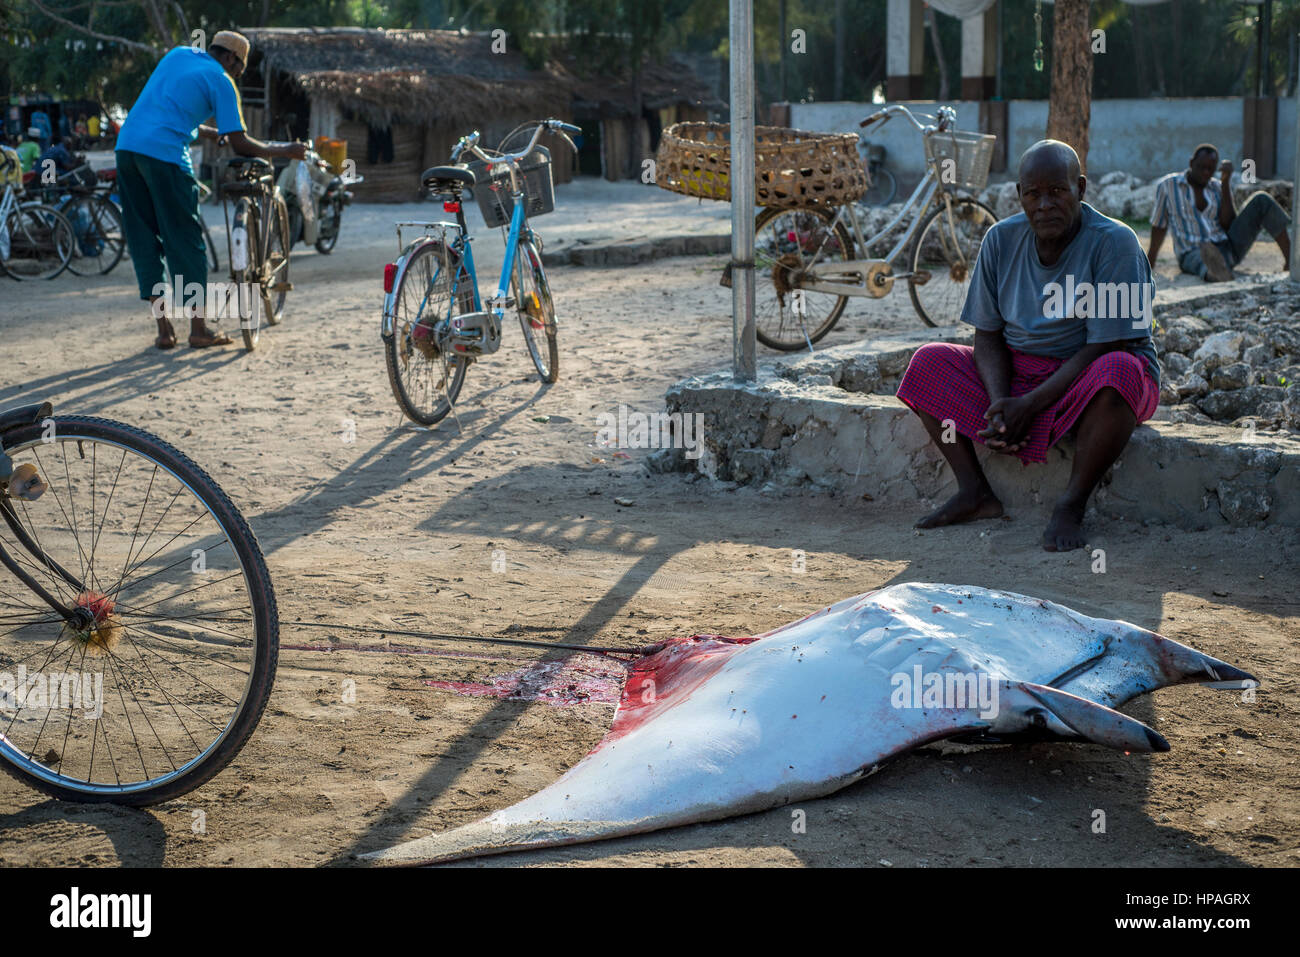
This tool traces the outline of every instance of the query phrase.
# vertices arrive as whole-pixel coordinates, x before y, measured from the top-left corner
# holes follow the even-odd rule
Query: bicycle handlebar
[[[922,124],[907,106],[900,104],[895,104],[872,114],[859,123],[861,129],[879,121],[886,121],[896,115],[904,115],[921,134],[946,131],[955,121],[955,110],[948,106],[940,106],[935,117],[925,114],[918,114],[923,118],[934,122]]]
[[[466,150],[488,164],[505,163],[515,164],[532,153],[544,131],[549,130],[560,133],[573,147],[574,143],[563,134],[568,133],[581,134],[581,127],[554,119],[547,119],[539,122],[529,143],[522,151],[503,154],[495,157],[489,156],[478,146],[481,136],[480,132],[476,130],[460,139],[453,149],[451,158],[455,163]]]

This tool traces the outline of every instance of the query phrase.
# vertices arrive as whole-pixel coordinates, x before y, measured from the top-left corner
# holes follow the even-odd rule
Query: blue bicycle
[[[443,209],[455,214],[455,221],[396,223],[401,256],[385,267],[385,299],[381,331],[390,381],[399,406],[411,420],[427,427],[437,423],[453,409],[470,363],[499,350],[506,311],[517,312],[528,351],[543,382],[552,383],[558,379],[557,327],[551,295],[540,256],[541,241],[528,225],[528,219],[554,210],[554,194],[549,151],[537,144],[544,132],[551,131],[573,146],[566,133],[581,133],[580,127],[552,119],[518,126],[494,152],[480,147],[478,130],[460,139],[451,153],[452,165],[431,167],[422,174],[422,185],[433,194],[444,196]],[[461,200],[466,190],[471,190],[488,227],[507,227],[504,261],[495,296],[482,300]],[[533,132],[524,149],[510,153],[504,148],[530,128]],[[425,234],[402,248],[402,228],[419,227]],[[475,159],[459,163],[467,153]]]

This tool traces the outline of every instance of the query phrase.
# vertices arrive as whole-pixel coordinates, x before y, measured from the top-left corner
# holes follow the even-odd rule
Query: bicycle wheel
[[[274,592],[258,543],[238,510],[202,468],[164,441],[131,426],[87,416],[56,416],[4,433],[3,448],[19,467],[32,467],[48,486],[39,498],[8,497],[0,502],[0,540],[13,562],[80,620],[71,625],[16,576],[0,571],[0,767],[36,789],[60,799],[143,806],[173,799],[203,784],[231,761],[251,735],[267,703],[276,669],[278,619]]]
[[[971,198],[963,197],[944,200],[927,218],[913,245],[911,275],[908,279],[909,291],[915,310],[928,326],[953,325],[959,321],[969,287],[969,281],[984,235],[998,219],[989,207]]]
[[[315,243],[316,250],[322,254],[330,254],[336,244],[341,225],[342,203],[336,199],[329,204],[329,211],[326,215],[323,210],[317,239]]]
[[[13,208],[6,218],[4,226],[7,236],[7,250],[0,264],[5,272],[19,280],[53,279],[68,267],[75,239],[75,234],[70,222],[57,210],[45,204],[33,203]]]
[[[219,260],[217,247],[213,241],[207,223],[203,222],[203,238],[209,263],[210,270],[214,272],[219,270]]]
[[[278,325],[283,317],[285,303],[290,286],[289,271],[290,238],[287,208],[283,200],[276,198],[270,204],[269,221],[266,225],[267,243],[263,252],[260,289],[267,325]]]
[[[895,197],[897,190],[896,180],[892,172],[882,166],[878,166],[870,172],[871,182],[870,186],[858,201],[860,205],[868,207],[878,207],[888,205]]]
[[[245,235],[245,264],[237,269],[232,251],[231,277],[234,285],[234,310],[227,309],[227,315],[237,315],[246,350],[253,351],[259,342],[262,316],[265,310],[265,298],[261,293],[256,258],[260,249],[260,234],[257,204],[245,196],[235,203],[232,230],[244,229]]]
[[[766,346],[783,351],[795,351],[818,341],[834,327],[847,303],[847,297],[802,289],[805,269],[853,259],[855,250],[843,223],[834,223],[834,214],[825,208],[794,210],[767,208],[758,216],[755,226],[755,259],[756,279],[755,316],[757,339]]]
[[[99,195],[80,195],[73,198],[63,210],[77,232],[68,265],[69,270],[76,274],[85,276],[106,274],[117,266],[124,254],[125,243],[121,213],[112,202]]]
[[[436,342],[437,324],[453,315],[452,289],[455,276],[455,315],[474,312],[472,281],[463,269],[460,254],[436,239],[418,247],[411,256],[394,295],[394,333],[386,338],[385,356],[390,383],[397,402],[408,418],[424,426],[434,425],[449,413],[460,392],[469,361],[467,356],[444,353]]]
[[[558,359],[557,326],[554,314],[553,302],[540,257],[531,242],[520,241],[517,248],[517,266],[512,282],[520,322],[528,352],[543,382],[554,383],[558,378]],[[538,332],[544,333],[545,345],[538,342]]]

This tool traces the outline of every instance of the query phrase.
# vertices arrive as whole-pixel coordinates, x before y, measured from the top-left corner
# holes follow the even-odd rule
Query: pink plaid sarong
[[[952,420],[958,432],[982,444],[978,432],[988,426],[983,416],[991,403],[975,364],[972,346],[932,342],[916,350],[897,390],[897,397],[914,410],[926,411],[941,421]],[[1140,423],[1152,417],[1159,403],[1159,388],[1141,358],[1121,350],[1104,355],[1089,365],[1054,406],[1037,416],[1030,429],[1027,443],[1017,454],[1025,464],[1046,461],[1046,451],[1067,434],[1096,393],[1107,386],[1116,389],[1126,400]],[[1027,394],[1051,376],[1066,360],[1027,354],[1012,349],[1012,374],[1010,392],[1013,397]]]

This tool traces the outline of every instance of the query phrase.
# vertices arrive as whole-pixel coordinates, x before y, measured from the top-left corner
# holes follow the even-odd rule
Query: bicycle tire
[[[121,213],[111,201],[97,194],[83,194],[75,196],[64,209],[71,222],[77,221],[71,214],[79,207],[85,207],[92,232],[90,236],[76,237],[67,268],[75,274],[84,276],[109,274],[123,258],[125,250],[124,228]],[[79,243],[88,239],[103,243],[102,250],[96,257],[81,256]]]
[[[246,234],[246,245],[248,264],[245,268],[236,269],[232,258],[231,275],[234,284],[240,328],[246,351],[254,351],[260,339],[261,318],[265,303],[259,291],[257,295],[249,294],[245,300],[244,292],[251,289],[250,284],[258,280],[258,273],[254,267],[254,258],[258,255],[260,235],[260,221],[257,204],[247,197],[241,197],[235,204],[233,223],[243,222]]]
[[[559,360],[556,324],[553,301],[540,256],[531,242],[521,240],[517,247],[517,262],[516,275],[512,276],[519,319],[527,350],[542,381],[546,383],[557,382]],[[536,335],[538,328],[545,333],[547,360],[543,361]]]
[[[819,321],[812,332],[807,332],[807,324],[799,319],[797,326],[805,335],[785,337],[785,292],[796,291],[795,265],[785,261],[792,256],[802,257],[802,242],[789,244],[800,252],[785,252],[779,256],[786,238],[764,235],[764,227],[783,216],[809,216],[822,220],[822,228],[828,228],[834,220],[835,213],[821,206],[803,210],[766,208],[756,217],[755,228],[756,300],[755,305],[756,338],[766,346],[781,351],[797,351],[819,341],[835,327],[847,304],[848,296],[837,296],[825,318]],[[854,244],[843,223],[839,222],[818,245],[810,265],[817,263],[828,248],[834,253],[839,252],[844,262],[855,258]],[[775,302],[780,319],[774,330],[765,326],[763,302]],[[816,293],[815,300],[824,301],[828,296]],[[792,306],[791,315],[797,315]]]
[[[20,281],[52,280],[68,268],[76,233],[68,219],[55,208],[42,203],[29,203],[14,207],[6,218],[4,226],[8,234],[10,257],[0,262],[0,270]],[[59,260],[57,264],[51,262],[39,267],[37,272],[16,268],[17,264],[28,261],[13,256],[14,251],[30,246],[39,249],[43,244],[42,233],[48,230],[51,235],[52,251]]]
[[[332,233],[327,239],[319,235],[314,245],[319,254],[329,255],[337,243],[338,235],[341,230],[342,203],[335,199],[331,204],[333,211],[332,219],[336,222]]]
[[[283,318],[288,289],[274,290],[275,285],[288,284],[290,279],[290,253],[291,249],[287,206],[279,196],[272,198],[269,208],[269,222],[265,227],[266,243],[259,268],[263,305],[268,325],[279,325]]]
[[[876,207],[885,206],[892,202],[897,193],[897,182],[893,173],[883,166],[878,166],[870,172],[872,184],[858,201],[862,205],[869,207]]]
[[[439,240],[422,244],[412,253],[394,293],[394,333],[385,336],[385,359],[391,388],[401,410],[410,420],[427,427],[434,425],[449,413],[460,393],[469,364],[469,358],[459,355],[448,357],[448,369],[442,370],[441,357],[427,354],[416,345],[416,329],[425,318],[424,309],[433,293],[428,291],[433,282],[438,282],[445,252],[447,267],[453,275],[461,274],[461,257],[454,249],[446,248]],[[445,396],[427,410],[416,402],[402,374],[403,369],[410,370],[420,364],[433,365],[435,359],[443,373]],[[458,283],[457,297],[458,315],[474,311],[473,291],[469,282]],[[404,294],[409,287],[416,308],[413,313]],[[444,307],[440,303],[430,310],[431,315],[442,316]],[[450,308],[450,282],[447,282],[446,308]]]
[[[959,321],[969,285],[969,278],[984,236],[989,228],[999,220],[990,206],[969,197],[953,197],[950,207],[941,202],[926,218],[913,243],[910,259],[912,277],[925,273],[932,278],[923,283],[917,283],[909,276],[908,289],[915,310],[923,322],[930,327],[953,325]],[[937,242],[940,255],[947,256],[946,270],[927,269],[922,262],[923,255],[933,255]],[[951,208],[953,223],[970,224],[970,235],[954,236],[947,217]],[[940,286],[931,286],[937,276]]]
[[[212,239],[207,223],[203,222],[203,237],[209,263],[210,270],[214,272],[218,271],[220,267],[218,252],[217,248]]]
[[[0,438],[5,449],[20,458],[26,448],[50,449],[49,435],[57,442],[75,442],[82,454],[87,444],[106,444],[130,451],[172,476],[182,487],[188,489],[230,543],[248,593],[253,636],[250,646],[253,655],[241,700],[219,735],[199,753],[157,780],[122,783],[116,761],[111,765],[118,782],[111,785],[73,779],[62,773],[64,755],[60,754],[57,774],[43,762],[53,763],[47,754],[38,761],[16,749],[8,737],[0,737],[0,768],[24,783],[55,798],[86,803],[113,803],[141,807],[175,799],[197,788],[227,767],[248,741],[264,713],[276,675],[278,648],[278,613],[274,590],[259,544],[240,511],[205,470],[167,442],[136,427],[96,417],[73,415],[54,416],[48,419],[11,429]],[[157,736],[157,726],[149,721],[149,729]],[[138,641],[128,634],[121,642]],[[89,774],[94,774],[93,749]],[[220,651],[213,653],[213,661],[220,660]],[[127,729],[133,729],[128,712]],[[82,571],[88,581],[92,572]]]

